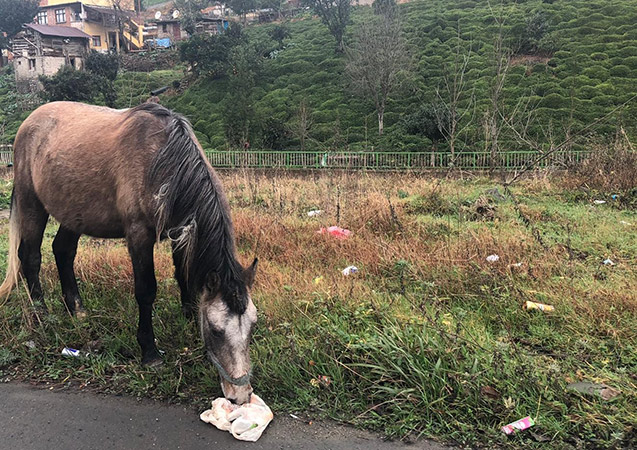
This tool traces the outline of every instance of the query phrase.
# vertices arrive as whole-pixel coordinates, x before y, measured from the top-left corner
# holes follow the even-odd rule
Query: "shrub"
[[[113,53],[100,53],[92,49],[91,51],[85,60],[85,69],[108,80],[113,81],[116,79],[118,73],[120,60],[118,55]]]
[[[629,77],[631,72],[631,70],[628,66],[624,65],[617,65],[619,66],[614,66],[610,68],[610,75],[614,77]]]
[[[94,100],[96,92],[99,90],[96,77],[92,72],[77,70],[71,66],[65,65],[59,69],[57,73],[50,77],[44,76],[40,76],[40,81],[43,85],[44,91],[43,95],[47,101],[67,101],[90,102]]]
[[[637,207],[635,203],[637,196],[637,152],[631,150],[624,138],[620,137],[616,142],[609,145],[596,144],[589,158],[576,168],[576,173],[581,177],[581,183],[589,188],[607,192],[621,192],[624,200],[633,202],[632,207]]]
[[[568,105],[567,100],[561,95],[556,93],[552,93],[547,95],[542,99],[541,104],[544,107],[553,109],[557,109]]]

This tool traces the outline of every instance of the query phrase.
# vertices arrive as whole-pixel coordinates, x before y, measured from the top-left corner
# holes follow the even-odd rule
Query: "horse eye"
[[[219,330],[213,327],[210,327],[210,331],[213,336],[217,338],[219,338],[223,337],[224,333],[224,331],[223,330]]]

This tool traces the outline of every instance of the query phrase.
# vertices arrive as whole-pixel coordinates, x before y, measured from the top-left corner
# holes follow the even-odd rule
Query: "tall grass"
[[[387,435],[410,439],[425,436],[462,443],[531,448],[549,445],[553,448],[628,448],[635,439],[636,401],[635,321],[637,273],[635,269],[637,213],[624,203],[614,202],[609,193],[573,186],[574,178],[544,173],[531,176],[514,189],[522,213],[543,236],[540,244],[513,204],[496,193],[497,183],[481,178],[439,181],[412,174],[292,174],[239,171],[221,173],[231,204],[240,256],[245,264],[255,255],[261,260],[254,296],[260,319],[252,347],[255,388],[278,413],[291,412],[308,418],[325,417],[384,431]],[[55,228],[49,227],[45,236],[43,274],[49,313],[33,320],[34,309],[23,290],[13,293],[0,314],[0,370],[2,377],[37,380],[56,387],[75,386],[180,401],[201,409],[220,392],[216,375],[205,359],[196,325],[181,316],[169,248],[161,244],[155,253],[159,288],[154,317],[158,346],[166,352],[164,366],[157,370],[141,369],[135,336],[136,314],[130,263],[122,242],[82,239],[76,268],[90,317],[82,323],[65,316],[50,246]],[[622,393],[610,402],[568,391],[567,384],[576,381],[604,382]],[[533,429],[507,439],[498,427],[529,414],[538,422]],[[338,224],[353,231],[352,237],[343,241],[317,233],[320,227]],[[58,354],[64,345],[92,350],[92,356],[79,360],[64,359]],[[556,310],[552,315],[523,310],[526,299],[554,305]],[[360,272],[345,278],[340,271],[353,263]],[[6,248],[7,229],[0,229],[0,243]],[[324,210],[318,218],[306,216],[311,209]],[[485,261],[489,254],[499,254],[496,264]],[[601,264],[608,257],[617,265]],[[607,204],[593,203],[603,197]]]

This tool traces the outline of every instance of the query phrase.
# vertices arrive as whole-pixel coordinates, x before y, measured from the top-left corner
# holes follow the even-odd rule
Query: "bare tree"
[[[305,99],[302,99],[299,106],[296,116],[289,126],[289,128],[293,135],[299,139],[301,143],[301,150],[304,151],[306,141],[309,137],[309,131],[312,127],[313,121],[311,117],[311,110],[308,106]]]
[[[473,90],[469,92],[466,75],[468,66],[471,56],[471,43],[466,48],[458,32],[455,52],[451,64],[445,63],[443,67],[443,76],[440,84],[436,90],[438,102],[442,107],[435,109],[440,127],[448,143],[452,159],[455,155],[459,138],[468,128],[473,121],[467,116],[472,113],[475,99]]]
[[[508,18],[504,3],[504,0],[500,0],[498,11],[494,10],[490,2],[488,2],[493,18],[498,26],[498,30],[494,39],[492,59],[493,74],[491,80],[489,91],[490,97],[490,103],[483,117],[483,124],[485,144],[485,150],[489,152],[491,164],[495,165],[499,153],[500,147],[499,139],[503,129],[503,123],[501,119],[502,114],[503,96],[504,87],[511,61],[512,52],[506,45],[504,41],[505,33],[505,25]]]
[[[384,114],[389,96],[398,89],[404,80],[409,66],[408,53],[402,35],[401,24],[397,17],[391,16],[381,16],[365,22],[358,29],[356,35],[356,43],[352,49],[348,49],[346,71],[354,91],[365,98],[371,99],[374,104],[378,118],[378,129],[379,135],[383,135],[384,123]]]

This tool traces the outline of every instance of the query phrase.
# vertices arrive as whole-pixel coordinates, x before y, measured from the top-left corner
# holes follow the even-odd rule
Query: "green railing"
[[[307,169],[340,169],[382,171],[391,170],[412,170],[445,169],[452,166],[466,170],[519,170],[536,161],[541,155],[533,151],[512,151],[498,154],[494,159],[489,152],[463,152],[452,157],[450,153],[434,152],[352,152],[290,151],[218,151],[206,150],[206,155],[213,167],[218,168]],[[562,151],[553,153],[533,166],[541,168],[554,167],[565,167],[583,161],[590,152],[584,151]]]
[[[309,151],[218,151],[206,150],[205,154],[214,168],[251,168],[274,169],[336,169],[382,171],[401,170],[426,170],[445,169],[452,166],[465,170],[519,170],[536,161],[541,155],[532,151],[512,151],[498,154],[494,159],[488,152],[463,152],[452,157],[449,153],[435,152],[331,152]],[[553,167],[564,167],[584,161],[590,152],[586,151],[561,151],[552,154],[533,166],[540,168]],[[0,165],[7,165],[13,162],[13,152],[6,147],[0,149]]]

